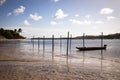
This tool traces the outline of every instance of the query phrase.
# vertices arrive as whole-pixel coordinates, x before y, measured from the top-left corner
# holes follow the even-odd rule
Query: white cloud
[[[11,16],[12,14],[10,11],[7,15],[7,16]]]
[[[80,15],[79,14],[75,14],[75,17],[79,17]]]
[[[78,20],[74,19],[71,19],[69,20],[73,23],[71,24],[82,24],[82,22]]]
[[[62,9],[58,9],[55,15],[55,18],[58,19],[63,19],[63,18],[68,16],[68,15],[64,13]]]
[[[100,24],[105,22],[101,21],[96,21],[95,23],[96,23]]]
[[[92,22],[88,20],[84,20],[84,22],[82,23],[87,24],[92,24]]]
[[[89,19],[91,16],[92,15],[86,15],[85,18]]]
[[[103,8],[102,10],[101,8],[100,14],[109,14],[113,13],[114,10],[110,8]]]
[[[52,0],[55,2],[59,2],[61,0]]]
[[[24,25],[28,26],[31,25],[28,21],[29,20],[24,20],[23,24],[24,22]]]
[[[13,13],[16,15],[18,15],[24,13],[24,12],[26,8],[24,6],[20,6],[19,8],[14,9]]]
[[[107,16],[107,20],[111,20],[116,18],[113,16]]]
[[[0,6],[2,6],[6,1],[7,0],[0,0]]]
[[[56,25],[58,23],[54,21],[51,21],[50,24],[52,25]]]
[[[82,21],[74,19],[70,19],[69,21],[73,24],[82,25],[90,25],[96,23],[97,24],[101,24],[105,22],[101,21],[94,21],[86,20]]]
[[[42,16],[39,16],[36,12],[35,14],[31,14],[29,15],[31,19],[35,20],[36,21],[40,20],[41,18],[42,20]]]

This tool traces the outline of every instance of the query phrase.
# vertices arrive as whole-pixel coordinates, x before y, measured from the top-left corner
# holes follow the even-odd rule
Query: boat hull
[[[107,48],[105,47],[76,47],[77,49],[82,51],[87,50],[105,50]]]

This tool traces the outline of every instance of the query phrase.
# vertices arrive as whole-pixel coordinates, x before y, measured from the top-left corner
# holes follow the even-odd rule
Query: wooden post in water
[[[54,60],[54,35],[52,35],[52,60]]]
[[[68,58],[68,54],[69,42],[69,33],[68,31],[67,40],[67,46],[66,57],[67,57],[66,60],[67,68],[69,73],[69,69]]]
[[[40,41],[39,43],[40,38],[38,36],[38,51],[40,47]]]
[[[69,41],[69,33],[68,31],[67,40],[67,49],[66,54],[68,60],[68,53]]]
[[[101,47],[103,47],[103,31],[101,34]]]
[[[103,47],[103,31],[101,34],[101,47]],[[103,50],[101,48],[101,59],[103,59]]]
[[[83,33],[83,47],[85,47],[85,33]]]
[[[33,49],[34,47],[34,35],[33,37]]]
[[[40,48],[40,41],[39,43],[40,38],[38,36],[38,54],[39,56]]]
[[[62,36],[60,36],[60,55],[62,51]]]
[[[44,58],[45,48],[45,36],[43,36],[43,56]]]

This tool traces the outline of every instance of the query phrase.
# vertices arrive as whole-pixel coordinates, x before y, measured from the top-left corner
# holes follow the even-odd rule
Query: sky
[[[17,29],[22,28],[22,32],[21,35],[25,35],[24,36],[29,38],[34,36],[37,37],[44,37],[42,36],[51,37],[54,33],[55,37],[59,37],[60,35],[64,36],[68,36],[67,35],[68,30],[74,37],[76,36],[80,36],[84,33],[87,35],[100,35],[102,31],[105,34],[119,33],[120,31],[120,0],[0,0],[0,28],[11,29]]]

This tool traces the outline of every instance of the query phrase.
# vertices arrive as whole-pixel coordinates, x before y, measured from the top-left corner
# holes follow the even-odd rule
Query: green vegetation
[[[106,39],[120,39],[120,33],[117,33],[113,34],[103,35],[103,38]],[[95,36],[91,35],[87,35],[86,34],[85,39],[101,39],[101,35]],[[82,39],[84,37],[80,36],[76,36],[78,37],[74,37],[77,38]]]
[[[17,30],[18,29],[10,30],[7,29],[5,30],[2,28],[0,28],[0,34],[1,38],[12,39],[24,39],[26,38],[20,35],[20,34],[22,31],[22,29],[20,28]]]

